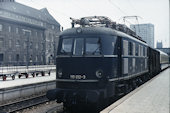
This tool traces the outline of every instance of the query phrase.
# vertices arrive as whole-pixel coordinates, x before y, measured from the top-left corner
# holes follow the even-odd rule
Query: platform
[[[56,68],[56,66],[54,65],[36,65],[34,66],[27,66],[29,67],[25,66],[12,66],[4,67],[0,67],[0,75],[14,74],[17,73],[24,73],[28,72],[26,73],[31,72],[42,71],[55,70]]]
[[[49,77],[49,75],[34,77],[34,78],[31,76],[27,78],[23,77],[19,79],[20,78],[16,78],[15,80],[10,79],[12,78],[8,78],[6,79],[8,80],[4,81],[0,79],[0,89],[5,88],[13,87],[18,86],[25,85],[29,84],[38,83],[49,81],[56,80],[56,72],[52,72]]]
[[[169,113],[170,111],[170,82],[170,68],[169,68],[164,71],[160,73],[160,74],[153,78],[149,81],[133,91],[127,95],[117,101],[99,113]]]

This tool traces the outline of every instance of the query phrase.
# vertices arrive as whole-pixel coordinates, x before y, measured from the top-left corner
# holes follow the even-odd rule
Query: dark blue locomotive
[[[90,17],[82,18],[79,20],[72,19],[72,28],[64,31],[60,35],[57,55],[56,62],[56,89],[48,91],[47,96],[50,100],[57,99],[57,102],[63,102],[65,107],[78,106],[85,106],[83,105],[92,106],[100,106],[101,103],[109,103],[109,101],[114,99],[115,97],[123,95],[129,92],[139,85],[146,81],[154,75],[160,73],[160,53],[156,50],[151,48],[139,37],[132,31],[123,25],[117,24],[106,17]],[[73,26],[80,23],[80,27],[75,27]]]

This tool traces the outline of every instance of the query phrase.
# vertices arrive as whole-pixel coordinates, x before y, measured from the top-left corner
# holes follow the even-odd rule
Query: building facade
[[[157,49],[162,51],[166,53],[170,56],[170,48],[157,48]]]
[[[60,24],[51,16],[46,8],[39,10],[32,8],[16,2],[13,0],[1,0],[0,3],[0,63],[6,65],[31,65],[50,64],[54,64],[56,53],[57,46],[58,42],[58,38],[60,31]]]
[[[162,40],[161,42],[157,42],[156,47],[157,48],[163,48]]]
[[[130,25],[130,28],[134,31],[135,31],[137,35],[138,35],[145,41],[146,41],[147,44],[153,48],[154,48],[154,25],[152,24],[136,24],[134,25]]]

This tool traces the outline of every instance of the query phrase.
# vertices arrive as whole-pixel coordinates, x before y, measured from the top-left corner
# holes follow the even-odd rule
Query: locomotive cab
[[[62,36],[60,37],[58,50],[57,61],[57,78],[60,79],[74,80],[87,81],[96,81],[100,79],[116,76],[117,72],[117,64],[117,60],[116,60],[118,56],[117,53],[117,38],[116,36],[98,35],[90,35],[82,34],[84,35]],[[112,58],[112,62],[110,62],[111,60]]]

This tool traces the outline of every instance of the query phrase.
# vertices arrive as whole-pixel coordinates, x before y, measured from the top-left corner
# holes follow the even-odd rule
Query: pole
[[[27,50],[26,63],[27,68],[28,70],[29,62],[29,32],[26,32],[25,30],[25,34],[27,39]]]

